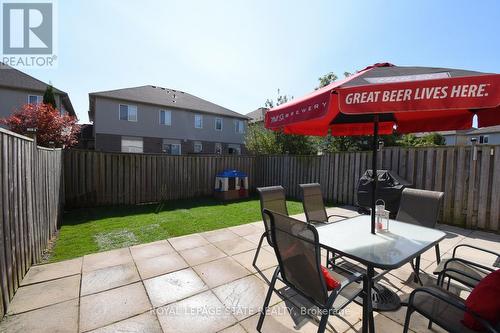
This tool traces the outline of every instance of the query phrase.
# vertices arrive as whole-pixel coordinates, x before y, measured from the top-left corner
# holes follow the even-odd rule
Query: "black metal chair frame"
[[[275,292],[280,296],[279,290],[275,288],[276,281],[279,280],[320,309],[321,317],[318,328],[318,333],[324,332],[330,315],[334,315],[350,303],[355,298],[362,294],[365,302],[367,301],[362,289],[351,297],[343,306],[336,309],[333,305],[336,299],[345,288],[353,283],[365,282],[367,276],[357,273],[346,278],[339,287],[331,291],[324,305],[320,303],[310,296],[303,293],[300,289],[295,287],[292,283],[287,280],[286,275],[282,271],[283,263],[277,245],[274,248],[279,264],[272,277],[257,326],[257,331],[261,332],[262,327],[273,292]],[[316,248],[316,266],[320,267],[321,256],[320,253],[320,246],[318,240],[319,237],[316,228],[311,224],[306,224],[308,229],[314,234],[315,240],[314,245]],[[276,228],[273,214],[280,214],[264,209],[263,213],[269,217],[271,224],[271,235],[275,240],[276,234]],[[323,281],[324,292],[328,293],[325,282],[320,270],[318,269],[319,278]],[[279,230],[304,241],[311,243],[312,242],[297,235],[293,235],[283,230]],[[363,322],[368,317],[363,315]]]
[[[306,202],[304,193],[305,189],[305,187],[309,187],[316,186],[321,190],[320,185],[319,183],[309,183],[307,184],[299,184],[299,186],[302,190],[302,201],[304,212],[305,213],[307,222],[312,224],[317,223],[332,223],[328,220],[333,217],[339,217],[343,219],[347,219],[348,217],[349,216],[345,216],[336,214],[328,215],[326,211],[326,208],[322,199],[321,203],[322,203],[326,218],[327,218],[326,221],[322,221],[316,220],[310,218],[308,210],[306,206]]]
[[[264,208],[265,210],[264,202],[263,198],[260,192],[261,190],[259,187],[257,190],[259,193],[259,198],[261,210],[262,217],[265,229],[259,240],[258,247],[257,245],[256,251],[252,264],[254,268],[259,269],[256,265],[256,263],[265,237],[270,246],[274,246],[270,238],[271,237],[270,230],[268,230],[268,226],[265,221],[266,216],[264,214]],[[281,186],[272,186],[275,188],[281,188],[282,191],[283,189],[283,196],[284,194],[285,189]],[[287,216],[288,214],[288,209],[286,205],[286,201],[284,198],[285,202],[284,205]],[[265,187],[261,189],[266,189]]]
[[[476,287],[468,282],[468,281],[460,279],[461,278],[456,276],[457,274],[475,281],[479,283],[479,279],[463,271],[449,267],[447,266],[454,262],[459,262],[477,269],[482,270],[486,273],[490,273],[496,270],[495,269],[463,258],[456,257],[456,253],[458,248],[465,247],[470,248],[497,256],[497,258],[500,257],[500,254],[490,250],[467,244],[458,244],[454,249],[452,253],[452,258],[448,259],[444,265],[443,270],[438,274],[438,278],[437,285],[443,286],[445,278],[448,278],[447,287],[445,288],[449,291],[450,283],[452,279],[461,283],[471,288]],[[455,273],[456,275],[451,275],[446,273]]]
[[[436,319],[420,311],[413,306],[415,295],[420,292],[429,294],[432,297],[434,297],[464,312],[466,312],[473,316],[489,333],[499,333],[491,324],[469,309],[467,309],[464,302],[458,302],[454,299],[450,297],[444,297],[431,288],[424,287],[415,289],[411,294],[409,298],[407,311],[406,313],[404,326],[403,333],[407,333],[409,328],[410,321],[412,313],[416,311],[417,312],[429,320],[428,328],[431,329],[433,322],[452,333],[462,333],[459,331],[457,332],[452,330],[450,326],[448,326],[446,321],[441,321],[443,320],[436,321]],[[437,279],[442,281],[443,271]]]

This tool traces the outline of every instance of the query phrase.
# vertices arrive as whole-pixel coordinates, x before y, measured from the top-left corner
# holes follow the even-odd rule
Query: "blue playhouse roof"
[[[247,174],[241,171],[235,170],[226,169],[216,175],[218,177],[234,178],[237,177],[241,178],[243,177],[247,177]]]

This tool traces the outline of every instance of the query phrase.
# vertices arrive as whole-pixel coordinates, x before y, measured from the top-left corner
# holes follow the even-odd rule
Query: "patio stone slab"
[[[159,323],[156,316],[151,310],[142,314],[119,322],[114,324],[91,331],[89,333],[113,333],[117,332],[138,333],[163,333]]]
[[[183,269],[189,267],[185,261],[179,254],[175,253],[169,253],[171,254],[162,255],[157,257],[139,260],[136,261],[137,268],[142,279],[146,279]]]
[[[192,266],[215,260],[226,256],[226,254],[213,245],[209,244],[199,247],[179,252],[189,265]]]
[[[179,236],[181,237],[172,238],[168,239],[169,243],[172,245],[174,249],[178,251],[182,251],[188,249],[190,249],[206,245],[209,243],[206,239],[199,234],[191,234],[193,235]]]
[[[80,275],[76,275],[59,279],[21,287],[17,290],[13,299],[8,309],[8,314],[14,314],[23,312],[74,299],[79,297],[80,279]]]
[[[145,312],[152,308],[143,286],[141,282],[106,291],[100,293],[82,297],[80,303],[80,331],[87,331],[102,327],[128,318]]]
[[[247,333],[247,331],[239,324],[237,324],[227,328],[220,331],[218,332],[221,333]]]
[[[236,320],[230,312],[226,310],[224,306],[210,290],[206,292],[196,295],[179,302],[171,304],[161,308],[157,309],[158,318],[165,333],[214,333],[219,331],[236,323]]]
[[[81,273],[82,263],[82,258],[75,258],[77,259],[68,260],[60,262],[48,264],[32,266],[27,273],[21,283],[21,286],[55,279],[69,276]]]
[[[68,301],[64,302],[28,312],[16,315],[4,317],[0,324],[0,332],[17,333],[33,332],[46,333],[75,333],[78,329],[78,299]]]
[[[270,252],[263,248],[260,252],[257,260],[256,264],[259,270],[264,270],[271,267],[278,265],[275,254]],[[232,256],[232,258],[239,262],[243,266],[254,273],[256,270],[252,264],[256,251],[257,250],[252,250],[246,252],[240,253]]]
[[[243,238],[255,244],[255,245],[259,245],[258,244],[262,235],[262,231],[261,233],[254,234],[243,236]],[[264,239],[262,244],[269,244],[266,242],[268,241]]]
[[[246,269],[233,259],[229,257],[220,259],[193,267],[193,268],[207,285],[211,288],[227,283],[251,274],[251,272]]]
[[[117,265],[83,273],[82,277],[81,294],[82,296],[103,291],[135,282],[139,281],[140,278],[134,263],[127,263],[129,264]]]
[[[144,281],[147,292],[152,303],[155,308],[164,305],[180,300],[205,290],[207,287],[197,274],[190,268],[163,275],[150,279]]]
[[[262,230],[254,225],[250,224],[243,224],[245,225],[241,225],[228,228],[230,230],[240,236],[244,236],[254,234],[261,234]]]
[[[151,258],[167,254],[175,252],[174,248],[165,240],[161,240],[159,241],[130,247],[131,253],[135,261],[143,259]]]
[[[129,263],[133,261],[132,257],[128,248],[118,249],[99,253],[83,256],[83,272],[87,272],[98,269],[117,265]]]
[[[226,228],[227,229],[223,229],[205,232],[201,234],[202,236],[212,243],[232,239],[239,237],[239,235]]]
[[[257,245],[253,243],[242,237],[232,239],[213,243],[215,246],[223,251],[228,255],[233,255],[239,253],[248,251],[256,248]]]
[[[238,320],[242,320],[259,312],[262,307],[268,289],[268,285],[254,275],[252,275],[218,287],[212,290],[224,304],[226,308],[230,309]],[[281,299],[277,295],[273,294],[270,305],[278,303]]]

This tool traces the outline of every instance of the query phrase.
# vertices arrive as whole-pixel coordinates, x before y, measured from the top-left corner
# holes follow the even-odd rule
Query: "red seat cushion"
[[[327,290],[331,290],[335,289],[340,286],[340,283],[332,277],[332,276],[330,272],[326,267],[322,266],[321,267],[322,273],[323,275],[327,286]]]
[[[486,321],[490,322],[494,328],[500,320],[500,269],[489,274],[479,282],[477,286],[473,289],[471,293],[467,298],[465,302],[466,307]],[[466,313],[462,322],[466,326],[471,329],[478,331],[483,329],[482,325],[470,314]]]

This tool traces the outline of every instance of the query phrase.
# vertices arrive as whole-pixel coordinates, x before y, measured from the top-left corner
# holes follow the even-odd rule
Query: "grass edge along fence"
[[[4,315],[9,303],[31,265],[39,263],[51,237],[56,233],[61,214],[62,202],[64,194],[62,174],[63,151],[59,149],[50,149],[39,147],[35,147],[34,140],[0,128],[0,226],[0,318]]]
[[[64,154],[66,205],[73,208],[106,205],[119,205],[134,204],[210,196],[213,192],[215,174],[227,168],[233,168],[246,172],[249,176],[249,184],[251,191],[260,186],[283,185],[289,197],[300,199],[299,183],[320,182],[326,200],[336,204],[356,205],[357,180],[371,165],[371,152],[345,152],[316,156],[271,155],[253,156],[213,156],[208,155],[174,156],[147,154],[110,153],[75,150],[67,150]],[[408,148],[394,147],[384,148],[379,155],[378,168],[392,170],[410,181],[418,188],[445,192],[440,221],[449,224],[498,232],[500,228],[500,191],[494,190],[500,188],[500,146],[479,145],[475,147],[450,146],[421,148]]]

